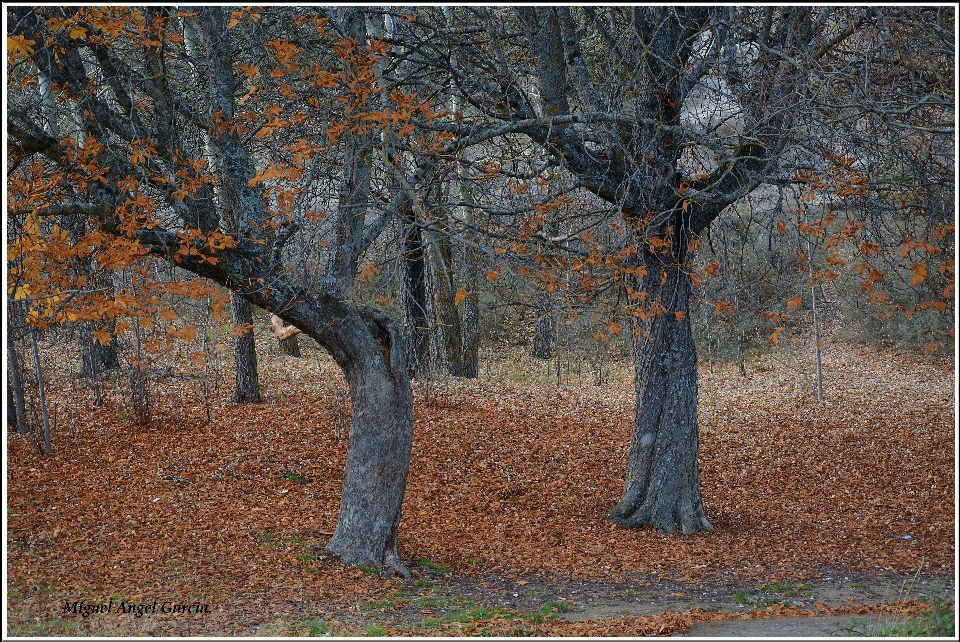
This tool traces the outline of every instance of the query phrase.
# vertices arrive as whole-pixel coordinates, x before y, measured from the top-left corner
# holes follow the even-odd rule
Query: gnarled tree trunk
[[[665,257],[642,249],[646,275],[640,279],[633,278],[631,285],[634,292],[647,292],[635,311],[634,336],[635,384],[637,401],[623,495],[620,501],[609,513],[608,521],[627,526],[651,525],[661,531],[691,533],[712,529],[702,502],[699,483],[697,393],[697,359],[689,313],[690,278],[683,268],[686,261],[686,240],[682,236],[674,241],[670,256]]]
[[[399,559],[397,541],[403,496],[408,473],[413,431],[413,397],[401,330],[391,319],[378,311],[344,302],[327,300],[297,304],[283,313],[284,318],[328,349],[345,374],[350,390],[353,412],[349,433],[344,482],[336,531],[325,548],[348,564],[385,565],[407,574]]]
[[[393,333],[368,315],[344,347],[350,351],[337,358],[349,381],[353,413],[349,435],[343,491],[335,533],[326,548],[347,563],[360,564],[387,565],[402,571],[397,546],[402,503],[409,466],[413,429],[413,398],[402,346],[395,328]]]

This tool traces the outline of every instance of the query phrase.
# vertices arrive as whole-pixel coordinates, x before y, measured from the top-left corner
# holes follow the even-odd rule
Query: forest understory
[[[918,358],[828,341],[824,354],[825,401],[819,404],[811,386],[811,361],[782,349],[748,357],[745,377],[732,364],[702,363],[700,371],[700,483],[714,532],[685,536],[611,526],[604,517],[621,495],[635,401],[630,367],[614,363],[602,387],[586,375],[555,379],[556,361],[542,362],[503,352],[480,366],[480,379],[415,382],[415,436],[400,533],[400,552],[414,578],[385,577],[378,569],[346,566],[326,556],[323,547],[336,524],[350,411],[346,384],[332,360],[308,341],[302,359],[279,357],[275,348],[259,365],[264,404],[231,405],[229,376],[200,380],[184,363],[156,373],[152,385],[152,421],[139,426],[126,405],[123,376],[106,382],[106,402],[98,409],[70,366],[48,371],[48,399],[56,411],[52,455],[39,456],[31,437],[7,436],[7,635],[668,635],[705,620],[803,615],[910,614],[930,608],[930,598],[953,596],[955,573],[954,361]],[[63,605],[79,602],[111,605],[111,614],[64,614]],[[160,613],[164,603],[207,606],[200,614]],[[120,604],[159,604],[156,614],[116,613]],[[58,359],[49,346],[44,359]]]

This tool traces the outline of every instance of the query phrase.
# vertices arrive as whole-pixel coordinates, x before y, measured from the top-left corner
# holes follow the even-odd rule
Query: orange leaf
[[[499,277],[500,267],[498,266],[493,270],[486,272],[486,278],[489,283],[495,280]]]
[[[931,353],[939,351],[943,347],[943,343],[938,341],[932,341],[925,349],[925,355],[930,355]]]
[[[914,275],[910,281],[910,285],[914,286],[926,279],[927,275],[927,263],[921,262],[910,268]]]
[[[777,327],[774,331],[767,339],[776,345],[779,345],[779,336],[784,329],[783,327]]]
[[[791,298],[787,302],[788,309],[795,309],[800,307],[802,303],[802,298]]]
[[[732,313],[736,313],[736,307],[731,304],[731,303],[723,301],[718,301],[715,305],[715,315],[720,315],[724,310],[728,310]]]
[[[622,329],[622,327],[616,322],[612,322],[608,324],[608,329],[611,334],[615,335],[619,335]]]
[[[238,338],[246,334],[254,328],[253,324],[247,323],[237,324],[234,331],[234,337]]]
[[[678,322],[683,320],[686,316],[686,312],[684,311],[676,311],[675,313],[675,317]]]
[[[456,307],[464,300],[468,297],[468,295],[464,288],[461,287],[457,292],[455,296],[454,303]]]
[[[380,270],[373,265],[374,264],[367,263],[363,268],[357,277],[361,280],[366,280],[370,279],[374,276],[380,274]]]

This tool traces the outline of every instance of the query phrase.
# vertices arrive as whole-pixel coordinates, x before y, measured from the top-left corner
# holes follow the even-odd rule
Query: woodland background
[[[955,548],[955,11],[951,8],[482,8],[478,7],[64,8],[7,7],[7,471],[8,631],[14,634],[493,633],[531,634],[668,633],[742,607],[755,614],[921,611],[904,578],[938,584],[937,596],[952,592]],[[218,604],[214,618],[80,619],[57,615],[59,599],[174,596]],[[682,496],[696,494],[714,532],[683,537],[704,527],[696,503],[663,516],[655,497],[620,514],[641,529],[610,523],[633,478],[646,475]],[[841,574],[902,587],[899,592],[817,605],[806,582]],[[682,616],[636,610],[652,581],[689,607],[698,595],[726,596],[728,608],[713,612],[705,597]],[[654,430],[658,449],[680,443],[699,476],[642,464],[640,436]],[[570,589],[616,596],[628,614],[574,623],[568,618],[587,604]],[[281,343],[270,332],[277,321],[304,331]],[[650,398],[693,400],[652,413]]]

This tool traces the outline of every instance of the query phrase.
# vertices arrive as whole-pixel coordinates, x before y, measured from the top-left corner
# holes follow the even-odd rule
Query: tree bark
[[[429,299],[433,314],[434,338],[436,342],[436,353],[442,360],[444,368],[450,375],[462,377],[462,332],[460,316],[455,304],[456,291],[453,284],[453,274],[452,253],[446,239],[439,234],[429,234],[430,246],[428,255],[431,268],[428,283]]]
[[[539,359],[550,359],[552,355],[553,315],[549,299],[546,295],[541,296],[535,311],[536,319],[535,317],[532,356]]]
[[[8,424],[15,428],[16,434],[23,435],[30,431],[26,421],[24,388],[19,357],[12,339],[8,332],[7,342],[8,360],[10,371],[10,379],[8,387]]]
[[[254,333],[252,327],[240,336],[234,338],[234,357],[236,369],[235,390],[231,400],[235,403],[261,403]],[[245,299],[233,292],[231,299],[235,323],[239,325],[248,324],[252,326],[253,322],[253,317],[250,305]]]
[[[625,526],[640,526],[648,524],[661,531],[691,533],[712,529],[701,500],[698,465],[697,358],[691,328],[688,302],[690,290],[689,276],[682,267],[686,261],[662,261],[660,257],[645,251],[646,276],[633,282],[635,291],[649,293],[638,308],[634,329],[635,386],[637,401],[623,495],[620,501],[609,513],[608,521]]]
[[[345,374],[349,386],[353,410],[349,434],[344,482],[336,530],[326,548],[346,563],[391,567],[407,576],[397,550],[398,530],[412,444],[413,426],[413,397],[401,330],[390,318],[379,311],[324,297],[316,301],[299,303],[283,312],[284,318],[326,347]],[[267,301],[258,301],[257,305],[268,305]]]
[[[408,204],[404,209],[407,220],[403,243],[401,292],[402,312],[406,343],[408,347],[411,376],[415,378],[423,377],[429,364],[429,324],[427,316],[426,266],[422,235],[422,231],[413,220],[412,206]]]
[[[463,332],[461,364],[461,376],[470,379],[478,378],[479,344],[479,308],[477,300],[478,295],[477,280],[477,259],[475,255],[471,256],[472,248],[467,248],[467,283],[466,287],[467,297],[464,301],[463,318]]]
[[[47,455],[52,452],[52,439],[50,423],[46,400],[46,396],[41,364],[40,360],[36,329],[32,329],[30,333],[32,350],[36,374],[43,429],[42,436],[42,454]]]
[[[349,382],[353,412],[349,435],[344,482],[336,530],[326,548],[346,563],[358,564],[386,565],[405,573],[397,548],[399,523],[412,443],[413,423],[413,397],[402,348],[399,342],[399,332],[391,332],[368,316],[344,346],[349,352],[338,360]]]
[[[95,331],[103,329],[106,325],[101,322],[84,324],[81,329],[82,365],[78,376],[82,378],[89,377],[99,377],[103,372],[120,369],[119,357],[115,338],[106,345],[101,344],[94,336]]]
[[[283,340],[278,340],[278,346],[282,354],[296,358],[301,358],[302,354],[300,348],[298,337],[296,336]]]

